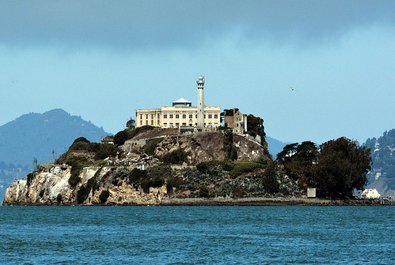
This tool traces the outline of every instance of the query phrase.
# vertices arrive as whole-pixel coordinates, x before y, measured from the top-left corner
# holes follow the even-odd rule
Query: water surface
[[[180,264],[395,264],[395,207],[350,207],[290,206],[252,207],[248,206],[188,207],[129,207],[0,207],[0,264]]]

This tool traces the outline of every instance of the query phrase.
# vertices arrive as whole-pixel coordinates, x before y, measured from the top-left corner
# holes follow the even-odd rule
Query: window
[[[167,119],[167,114],[164,114],[163,117],[165,119]]]
[[[140,125],[142,125],[142,120],[140,120]]]
[[[142,114],[140,114],[140,120],[144,119],[142,118]]]
[[[211,119],[212,119],[212,114],[208,114],[208,118]]]
[[[163,123],[163,126],[166,127],[167,127],[167,123]]]
[[[204,119],[206,119],[206,114],[204,114]]]
[[[197,118],[197,114],[196,113],[195,118]]]
[[[146,120],[145,123],[145,125],[148,125],[148,120]]]
[[[184,119],[186,119],[186,114],[183,114],[182,117]]]
[[[154,125],[154,121],[152,119],[151,121],[151,125]]]
[[[192,127],[194,125],[191,123],[189,123],[189,126]]]
[[[151,114],[151,119],[154,119],[154,114]]]
[[[148,119],[148,114],[146,114],[146,119]]]
[[[179,114],[176,114],[176,119],[179,119]]]
[[[173,114],[170,114],[169,117],[171,120],[173,118]]]
[[[214,114],[214,118],[217,119],[218,119],[218,114]]]
[[[176,127],[179,127],[179,123],[176,123]]]
[[[192,119],[193,117],[193,115],[191,114],[189,114],[189,119]]]
[[[182,123],[182,126],[186,126],[186,123]]]
[[[170,127],[173,128],[174,124],[172,123],[170,123]]]

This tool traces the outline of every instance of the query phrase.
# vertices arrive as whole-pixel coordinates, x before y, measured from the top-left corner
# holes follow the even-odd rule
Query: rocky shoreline
[[[55,203],[51,204],[45,203],[30,203],[8,204],[4,204],[4,206],[167,206],[225,206],[391,206],[395,206],[395,202],[379,200],[363,200],[359,199],[345,200],[336,200],[312,198],[300,197],[251,197],[247,198],[170,198],[163,198],[161,202],[149,204],[130,203],[116,204],[118,203],[100,204],[84,204],[78,205],[70,203],[61,204]]]

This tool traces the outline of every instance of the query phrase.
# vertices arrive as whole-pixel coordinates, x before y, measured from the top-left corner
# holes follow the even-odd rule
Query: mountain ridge
[[[92,141],[100,141],[101,138],[108,135],[102,127],[98,127],[89,121],[84,120],[79,116],[72,115],[62,109],[57,108],[43,113],[30,113],[19,116],[14,120],[0,126],[0,161],[10,164],[19,164],[26,165],[28,161],[32,161],[36,159],[40,162],[47,162],[54,160],[54,155],[63,153],[76,137],[83,136]]]

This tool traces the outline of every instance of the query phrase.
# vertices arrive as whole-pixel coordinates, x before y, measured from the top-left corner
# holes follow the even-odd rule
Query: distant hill
[[[54,158],[65,152],[72,142],[77,138],[82,136],[92,141],[96,142],[100,141],[103,136],[108,135],[104,130],[85,120],[78,116],[73,116],[61,109],[55,109],[42,114],[36,113],[26,114],[0,127],[0,201],[2,201],[4,190],[15,178],[23,178],[27,173],[33,169],[34,159],[37,159],[38,163],[51,162]]]
[[[364,145],[371,149],[371,155],[373,164],[372,169],[368,176],[369,181],[368,188],[376,188],[381,195],[388,196],[395,196],[395,129],[384,132],[382,136],[378,138],[372,138],[367,140]]]
[[[268,144],[269,153],[271,154],[273,159],[276,159],[277,154],[283,150],[283,148],[287,143],[282,142],[274,138],[267,136],[266,137],[266,141]]]
[[[55,109],[42,114],[36,113],[26,114],[0,127],[0,161],[9,164],[17,164],[24,165],[33,163],[35,157],[39,163],[53,161],[55,156],[59,155],[66,151],[75,138],[83,136],[92,141],[98,141],[107,134],[103,129],[96,126],[90,122],[84,120],[78,116],[73,116],[61,109]]]

